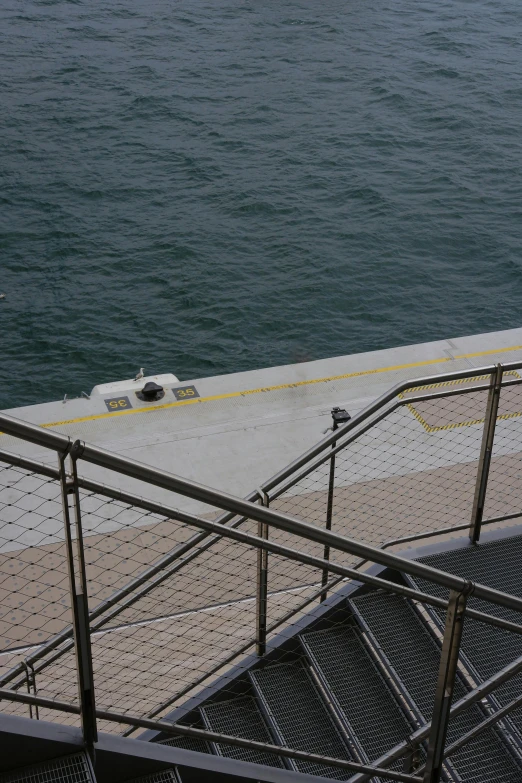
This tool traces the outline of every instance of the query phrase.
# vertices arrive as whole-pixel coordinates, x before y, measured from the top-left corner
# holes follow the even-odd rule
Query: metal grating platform
[[[289,747],[341,759],[352,760],[353,756],[349,752],[307,670],[301,664],[279,664],[252,672],[251,678],[285,745]],[[349,778],[349,773],[343,770],[302,761],[295,761],[296,768],[301,772],[331,778],[343,780]]]
[[[421,559],[422,562],[515,595],[522,596],[522,536],[517,536],[501,540],[442,553]],[[471,665],[479,680],[486,680],[506,665],[522,655],[522,638],[503,630],[468,619],[464,625],[461,649],[467,661]],[[494,692],[497,703],[506,704],[522,693],[522,673],[506,683]],[[507,609],[480,601],[472,597],[469,602],[470,608],[478,609],[520,623],[520,615]],[[423,590],[428,590],[433,594],[447,597],[447,591],[437,585],[418,579],[415,583]],[[510,720],[522,732],[522,708],[510,714]],[[444,613],[437,611],[440,623],[444,622]]]
[[[26,768],[0,775],[0,783],[94,783],[85,754],[79,753],[43,763]]]
[[[352,601],[357,608],[415,703],[422,721],[428,721],[431,717],[440,657],[440,648],[408,601],[398,596],[378,592],[366,594]],[[467,783],[521,783],[522,772],[508,750],[495,731],[490,729],[484,732],[451,757],[451,762],[461,779]],[[449,723],[447,743],[454,741],[482,721],[485,716],[478,707],[474,706]],[[454,691],[454,701],[460,698],[467,692],[462,682],[458,677]]]
[[[231,700],[208,705],[200,709],[207,728],[214,731],[266,743],[274,742],[253,697],[241,697]],[[219,755],[269,766],[284,767],[282,761],[277,757],[271,754],[228,745],[216,744]]]
[[[405,739],[412,729],[384,679],[370,655],[357,629],[349,624],[331,629],[304,634],[302,638],[303,645],[314,665],[318,668],[369,761],[373,761],[392,747]],[[393,768],[402,769],[402,760]]]

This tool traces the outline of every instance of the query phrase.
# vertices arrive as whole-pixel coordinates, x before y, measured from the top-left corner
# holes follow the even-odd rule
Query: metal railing
[[[428,740],[427,762],[412,774],[388,770],[388,779],[438,781],[444,760],[519,705],[519,698],[444,749],[448,719],[484,696],[462,699],[450,709],[463,617],[521,635],[522,625],[466,607],[471,585],[463,579],[386,551],[393,545],[469,529],[471,541],[477,542],[483,524],[503,523],[520,516],[516,480],[509,485],[509,459],[516,460],[516,436],[497,425],[517,419],[521,363],[456,373],[400,384],[243,500],[55,433],[0,415],[0,429],[14,438],[57,453],[58,468],[1,450],[0,456],[8,474],[3,491],[7,498],[0,566],[12,619],[4,614],[2,658],[11,660],[0,675],[0,698],[43,711],[56,710],[81,717],[87,748],[94,747],[99,721],[150,728],[253,749],[256,742],[152,719],[254,646],[259,656],[267,654],[271,634],[287,625],[344,580],[353,580],[448,612],[432,721],[373,764],[321,757],[322,763],[353,770],[365,780]],[[127,688],[125,710],[97,709],[94,693],[102,693],[104,703],[114,704],[114,690],[98,687],[107,669],[116,685],[126,665],[116,655],[131,656],[133,651],[101,642],[122,630],[151,628],[161,603],[174,603],[178,611],[162,613],[167,622],[183,622],[190,613],[212,616],[215,626],[228,622],[226,633],[216,626],[198,647],[192,626],[184,632],[195,659],[208,647],[198,676],[185,672],[185,682],[165,700],[142,672],[141,690],[150,692],[151,707],[144,698],[138,717]],[[192,514],[95,481],[84,471],[87,464],[206,504],[214,519]],[[467,506],[471,521],[428,529],[412,512],[412,474],[417,484],[418,517],[427,510],[421,499],[439,492],[447,465],[462,476],[460,490],[467,504],[449,503],[443,496],[427,517],[449,504],[444,520]],[[386,530],[374,529],[370,541],[357,535],[368,518],[366,493],[382,493],[411,514],[406,524],[388,511]],[[363,569],[372,562],[445,587],[451,592],[448,600],[380,578]],[[521,612],[522,599],[476,583],[472,595],[494,605]],[[157,657],[158,671],[166,668],[168,647],[157,646],[142,631],[143,659]],[[315,758],[304,751],[261,743],[267,752],[290,758]],[[487,488],[494,475],[493,511],[508,497],[505,513],[488,514]],[[184,591],[188,600],[177,605],[172,597]],[[136,686],[140,655],[134,655],[134,673]],[[78,697],[70,684],[76,671]],[[67,682],[68,700],[59,699]],[[23,596],[21,608],[14,606],[16,596]],[[375,474],[375,455],[382,466]],[[522,669],[518,661],[509,676]]]

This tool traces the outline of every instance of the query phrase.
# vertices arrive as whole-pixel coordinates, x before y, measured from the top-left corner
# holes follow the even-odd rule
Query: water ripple
[[[181,3],[135,0],[4,0],[0,9],[0,88],[3,155],[0,161],[0,269],[2,356],[1,407],[34,402],[80,392],[99,382],[131,376],[141,365],[149,372],[171,371],[188,378],[520,325],[522,308],[522,88],[522,6],[514,0],[396,0],[277,1],[189,0]]]

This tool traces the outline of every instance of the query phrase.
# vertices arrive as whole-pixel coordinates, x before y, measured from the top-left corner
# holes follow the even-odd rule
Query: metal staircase
[[[72,755],[16,770],[5,775],[0,775],[0,783],[97,783],[88,756],[84,753],[77,753]],[[175,767],[137,778],[127,779],[124,783],[181,783],[180,777]]]
[[[75,753],[75,754],[24,768],[0,776],[1,783],[93,783],[94,779],[88,757],[85,753]]]
[[[11,764],[0,757],[0,783],[153,783],[316,782],[322,778],[364,783],[521,783],[522,771],[522,538],[511,524],[522,516],[518,499],[522,491],[522,367],[521,363],[401,384],[337,429],[335,417],[332,434],[243,500],[57,433],[0,415],[0,426],[18,452],[0,451],[3,542],[0,552],[0,578],[7,609],[1,616],[3,668],[0,672],[0,696],[7,716],[27,724],[66,716],[78,733],[55,762],[47,751],[31,757],[46,760],[30,768],[21,750]],[[439,541],[429,551],[405,552],[405,546],[428,539]],[[45,464],[28,457],[31,443],[52,454]],[[118,755],[127,757],[125,768],[111,778]],[[181,509],[179,499],[195,505],[203,516]],[[469,532],[469,539],[454,540],[457,531]],[[127,737],[145,728],[139,742]]]
[[[361,625],[368,635],[369,641],[381,654],[384,668],[407,698],[419,725],[426,723],[430,716],[436,687],[437,670],[440,653],[439,644],[419,615],[413,604],[407,599],[379,592],[369,594],[353,600],[352,604]],[[508,743],[494,729],[490,729],[455,753],[448,765],[448,779],[472,783],[492,783],[499,780],[512,783],[521,779],[521,768],[510,755]],[[477,705],[472,707],[449,724],[447,741],[451,743],[477,725],[486,717]],[[464,681],[457,675],[454,692],[454,699],[461,698],[467,691]]]
[[[233,689],[244,694],[229,699],[230,681],[182,719],[182,723],[197,725],[199,714],[209,730],[299,749],[326,756],[371,763],[431,718],[440,654],[442,614],[435,612],[432,617],[409,599],[382,591],[360,590],[349,596],[343,587],[330,601],[332,607],[318,619],[304,620],[305,629],[286,639],[279,649],[241,674]],[[522,779],[522,740],[510,728],[511,722],[522,730],[521,710],[505,721],[478,734],[445,762],[444,778],[453,783],[520,783]],[[468,621],[462,643],[462,671],[457,674],[453,701],[462,698],[475,684],[466,674],[468,660],[482,681],[522,654],[522,640],[492,626]],[[498,586],[498,565],[508,551],[513,563],[522,562],[522,535],[500,541],[462,548],[421,559],[448,571],[466,569],[465,573],[487,582],[488,573]],[[327,778],[349,780],[346,771],[289,759],[282,761],[271,756],[222,745],[206,749],[224,756],[268,764],[283,764],[288,768]],[[485,704],[473,705],[449,724],[448,744],[472,730],[490,714]],[[497,698],[501,705],[520,694],[519,676],[500,688]],[[509,575],[509,587],[522,595],[522,569],[517,577],[514,567]],[[388,573],[386,578],[406,582],[404,574]],[[402,760],[389,765],[392,770],[405,770]],[[417,586],[427,591],[434,586],[416,580]],[[498,644],[508,636],[512,645]],[[418,763],[425,758],[422,747]],[[497,607],[504,616],[510,612]],[[474,608],[485,608],[475,601]],[[180,710],[172,715],[179,720]]]
[[[391,688],[390,679],[379,667],[364,637],[356,624],[348,618],[344,624],[336,628],[308,632],[301,635],[301,642],[310,662],[311,669],[315,672],[347,732],[356,746],[362,759],[370,763],[407,736],[412,727]],[[375,705],[379,705],[377,721]],[[396,763],[392,768],[403,767]]]

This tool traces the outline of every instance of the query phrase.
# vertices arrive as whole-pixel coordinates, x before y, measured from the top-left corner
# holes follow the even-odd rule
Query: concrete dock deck
[[[132,407],[108,409],[107,402],[115,397],[114,393],[8,409],[5,413],[89,442],[123,455],[242,497],[320,440],[324,431],[331,423],[330,411],[333,406],[344,407],[353,415],[401,380],[522,359],[522,328],[451,339],[228,375],[186,380],[165,387],[165,397],[158,403],[146,403],[137,398],[135,392],[141,388],[141,383],[129,384],[129,390],[115,396],[128,399]],[[0,448],[19,452],[20,446],[6,436],[0,436]],[[49,454],[28,446],[27,451],[35,459],[49,460]],[[183,389],[196,392],[198,396],[177,397]]]

